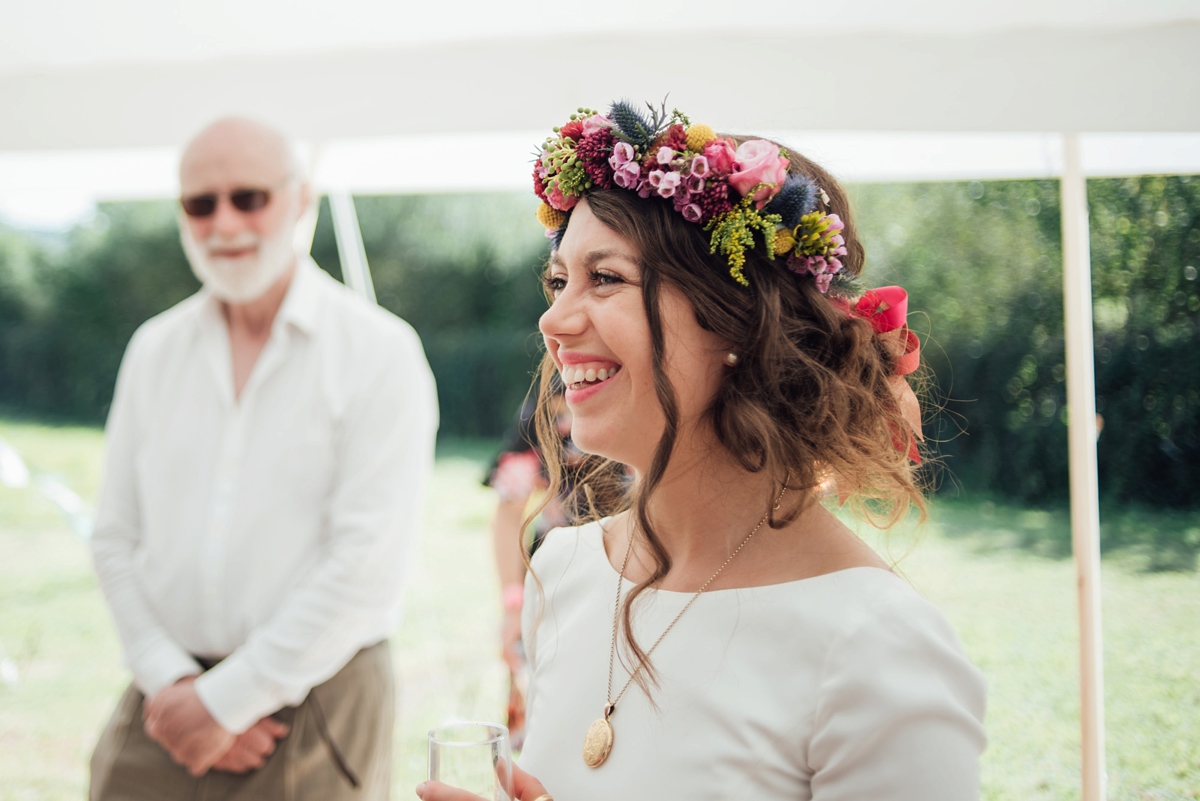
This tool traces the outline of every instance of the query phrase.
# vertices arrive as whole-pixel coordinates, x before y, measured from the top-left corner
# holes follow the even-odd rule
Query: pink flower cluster
[[[829,224],[827,229],[822,235],[822,240],[826,245],[822,254],[804,255],[790,255],[787,264],[788,268],[799,275],[812,274],[818,288],[822,293],[826,293],[835,275],[842,271],[843,265],[838,257],[847,255],[844,239],[841,233],[846,226],[837,214],[830,214],[825,217]]]
[[[779,190],[787,174],[788,159],[781,156],[779,147],[764,140],[751,140],[736,148],[729,139],[716,139],[706,144],[702,153],[689,155],[689,151],[670,146],[681,143],[673,130],[668,135],[666,143],[639,160],[635,148],[627,142],[616,142],[608,161],[613,173],[613,185],[639,193],[644,198],[655,196],[671,200],[674,208],[689,222],[704,222],[731,208],[726,191],[712,191],[722,184],[731,185],[743,196],[752,192],[758,209],[762,208]]]
[[[561,237],[568,214],[589,191],[620,188],[642,197],[666,200],[688,222],[702,224],[710,231],[711,252],[727,256],[731,278],[742,286],[750,285],[744,273],[747,251],[762,244],[768,257],[780,257],[794,273],[812,276],[817,287],[825,294],[843,268],[842,258],[847,257],[843,221],[829,212],[830,200],[807,175],[788,175],[789,157],[779,145],[761,138],[738,143],[718,135],[707,125],[691,123],[681,112],[649,107],[649,115],[626,101],[617,101],[606,116],[582,107],[544,143],[533,171],[534,190],[544,203],[536,213],[551,238]],[[818,208],[817,197],[823,201],[825,210]]]
[[[642,198],[657,197],[671,201],[673,208],[691,223],[705,223],[732,210],[739,200],[748,196],[760,211],[780,190],[787,177],[788,160],[777,145],[765,140],[750,140],[738,146],[731,139],[715,138],[705,142],[699,151],[688,145],[688,128],[676,122],[661,130],[650,146],[628,142],[610,118],[599,114],[575,117],[556,131],[558,136],[547,141],[534,169],[534,188],[539,197],[555,210],[570,211],[589,188],[607,189],[617,187],[635,192]]]
[[[597,114],[585,118],[572,120],[558,130],[558,143],[557,156],[567,158],[573,154],[577,159],[583,171],[594,186],[604,189],[612,188],[612,176],[605,166],[605,157],[613,145],[612,122],[607,118]],[[561,173],[562,162],[554,166],[544,150],[542,156],[538,159],[533,175],[535,193],[552,208],[567,212],[575,206],[582,195],[582,191],[564,191],[560,182],[555,181],[556,174]]]

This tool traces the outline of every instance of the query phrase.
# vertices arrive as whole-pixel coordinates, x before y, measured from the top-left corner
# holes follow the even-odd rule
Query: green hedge
[[[927,432],[939,455],[936,469],[943,493],[963,487],[1029,503],[1061,503],[1067,490],[1065,400],[1058,186],[1051,181],[852,186],[857,219],[868,250],[867,283],[900,283],[911,292],[910,322],[921,334],[940,412],[928,415]],[[1105,423],[1098,447],[1103,494],[1112,501],[1189,508],[1200,502],[1200,366],[1195,335],[1200,299],[1196,270],[1200,268],[1200,181],[1186,176],[1089,181],[1097,347],[1097,405]],[[526,392],[541,347],[535,324],[545,305],[537,277],[547,244],[533,218],[532,196],[491,194],[357,198],[356,203],[379,302],[415,325],[439,384],[444,436],[499,436]],[[0,405],[38,416],[102,422],[122,351],[137,324],[194,292],[197,286],[179,247],[172,203],[105,204],[95,221],[62,236],[37,236],[0,228]],[[340,269],[327,207],[323,205],[312,250],[316,261],[338,278]]]
[[[911,293],[910,323],[923,333],[925,360],[936,376],[933,400],[943,408],[928,425],[943,461],[938,476],[944,490],[992,491],[1021,502],[1060,503],[1067,495],[1065,380],[1058,186],[1054,180],[958,184],[916,184],[857,187],[856,198],[868,254],[868,281],[873,284],[902,283]],[[1200,179],[1183,176],[1088,181],[1096,336],[1097,407],[1105,422],[1098,444],[1101,492],[1113,501],[1197,508],[1200,502],[1200,386],[1200,360],[1196,352],[1197,313],[1200,309]]]

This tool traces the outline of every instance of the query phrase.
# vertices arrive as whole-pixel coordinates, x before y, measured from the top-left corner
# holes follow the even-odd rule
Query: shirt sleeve
[[[182,677],[201,673],[201,667],[170,635],[158,619],[143,592],[135,568],[135,562],[142,539],[142,530],[136,478],[136,462],[143,422],[138,395],[148,356],[145,345],[145,332],[142,328],[133,337],[123,357],[106,426],[106,444],[103,475],[91,545],[94,565],[102,591],[110,608],[124,651],[125,660],[142,692],[150,697]]]
[[[983,677],[967,658],[947,620],[928,602],[914,595],[910,598],[894,598],[834,643],[827,658],[809,751],[812,801],[974,801],[979,798],[979,760],[986,743],[983,725],[986,692]]]
[[[277,613],[265,624],[252,632],[244,645],[196,681],[197,694],[215,719],[228,731],[240,732],[284,706],[299,704],[311,689],[339,671],[394,612],[420,524],[422,502],[432,468],[437,422],[437,401],[433,378],[416,334],[407,328],[404,337],[384,345],[390,354],[371,381],[359,389],[347,404],[337,455],[336,482],[329,504],[329,536],[320,563],[280,604]]]

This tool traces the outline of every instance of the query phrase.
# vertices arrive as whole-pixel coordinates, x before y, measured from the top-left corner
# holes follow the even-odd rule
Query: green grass
[[[957,501],[934,504],[930,522],[915,533],[892,534],[883,545],[910,580],[948,614],[989,683],[988,748],[983,767],[984,799],[1023,801],[1079,798],[1074,568],[1063,548],[1065,518],[1059,513]],[[117,642],[82,543],[76,541],[53,507],[34,492],[0,488],[0,642],[20,667],[22,682],[16,689],[0,685],[0,800],[83,798],[88,754],[127,677],[120,665]],[[1173,525],[1185,532],[1198,523],[1184,516],[1156,515],[1144,509],[1105,514],[1121,531],[1137,533],[1113,541],[1103,565],[1109,799],[1200,799],[1200,575],[1188,569],[1164,570],[1153,532]],[[396,744],[395,798],[408,798],[425,771],[425,731],[451,716],[497,720],[503,715],[506,674],[496,652],[497,588],[491,569],[487,524],[494,499],[478,482],[490,449],[479,443],[448,443],[441,449],[428,506],[421,556],[409,584],[404,623],[393,640],[401,695]],[[86,499],[96,496],[102,439],[100,431],[0,421],[0,435],[39,468],[59,474]]]
[[[1068,554],[1049,557],[1017,544],[1028,528],[1067,524],[1047,512],[960,502],[933,505],[930,521],[915,535],[889,537],[889,547],[905,576],[945,611],[989,684],[988,747],[983,766],[984,799],[1070,799],[1079,797],[1078,648],[1074,565]],[[1189,571],[1149,571],[1154,556],[1141,550],[1115,550],[1101,563],[1106,695],[1107,758],[1110,799],[1200,799],[1200,651],[1200,575]],[[1033,542],[1065,536],[1059,531]],[[1147,515],[1143,525],[1156,522]]]

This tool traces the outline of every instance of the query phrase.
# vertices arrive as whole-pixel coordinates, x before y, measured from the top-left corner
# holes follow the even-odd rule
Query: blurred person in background
[[[413,328],[339,284],[314,264],[296,227],[314,199],[289,142],[274,129],[233,117],[205,127],[185,149],[180,163],[182,242],[202,291],[140,326],[125,352],[106,429],[107,451],[92,548],[95,566],[133,677],[91,757],[91,799],[195,798],[385,799],[389,794],[395,690],[387,639],[398,619],[401,584],[415,537],[432,460],[437,418],[435,383]]]
[[[547,499],[544,507],[531,523],[528,541],[523,527],[532,504],[550,485],[546,464],[537,445],[535,425],[536,398],[528,398],[519,411],[513,428],[506,433],[500,452],[489,469],[484,484],[497,491],[498,501],[492,524],[494,552],[501,589],[503,612],[501,631],[502,655],[510,671],[510,691],[507,714],[507,723],[513,748],[519,749],[523,743],[526,693],[528,674],[524,650],[521,641],[521,620],[527,559],[536,551],[547,531],[570,523],[568,509],[573,502],[575,467],[581,455],[570,441],[571,417],[563,397],[564,387],[558,382],[552,392],[554,427],[560,439],[567,473],[559,495]]]

